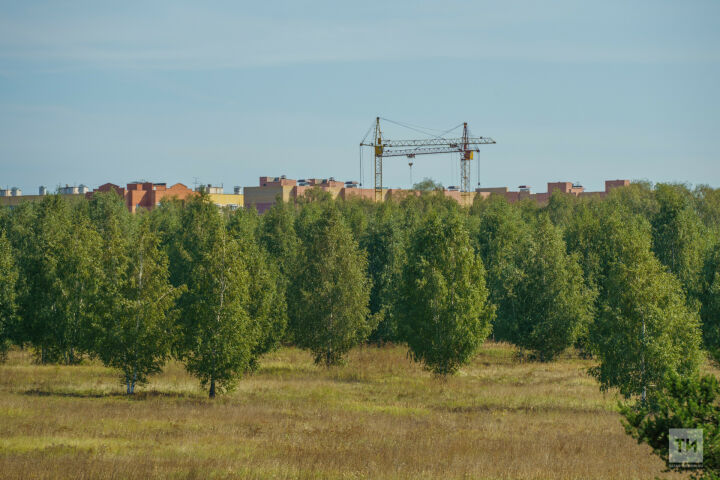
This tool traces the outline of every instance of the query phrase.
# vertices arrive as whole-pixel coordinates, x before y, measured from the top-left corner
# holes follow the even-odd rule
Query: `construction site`
[[[378,117],[359,144],[359,180],[337,180],[333,177],[292,179],[285,176],[261,176],[257,186],[234,186],[232,193],[226,193],[223,186],[201,185],[191,188],[182,183],[168,184],[163,182],[135,181],[123,187],[113,183],[105,183],[92,190],[85,185],[58,187],[56,193],[69,198],[83,196],[89,198],[96,192],[114,192],[123,197],[129,211],[134,212],[140,208],[150,210],[159,205],[162,199],[174,198],[182,201],[203,190],[217,206],[234,210],[238,208],[255,208],[261,214],[268,210],[280,199],[285,202],[294,202],[312,188],[327,192],[334,198],[349,199],[353,198],[376,202],[401,199],[409,195],[419,195],[423,192],[413,188],[387,188],[383,178],[383,163],[385,159],[406,157],[412,184],[412,170],[417,156],[450,155],[452,162],[459,161],[459,185],[436,188],[437,192],[465,206],[471,206],[476,199],[499,194],[511,203],[528,199],[542,205],[548,202],[553,191],[580,197],[604,197],[611,189],[630,185],[627,179],[605,180],[604,191],[585,191],[584,187],[576,182],[560,181],[548,182],[546,191],[533,193],[530,185],[522,184],[515,189],[507,186],[480,187],[480,147],[497,144],[494,139],[486,136],[473,136],[466,121],[448,130],[434,131]],[[12,207],[23,201],[37,201],[50,193],[47,187],[40,185],[37,195],[23,195],[22,190],[16,187],[0,189],[0,205]],[[380,120],[421,133],[426,138],[394,139],[384,136]],[[362,183],[366,167],[365,154],[371,153],[373,186],[369,188]],[[471,180],[473,167],[477,173],[477,186],[473,186]],[[452,135],[459,130],[461,135]]]

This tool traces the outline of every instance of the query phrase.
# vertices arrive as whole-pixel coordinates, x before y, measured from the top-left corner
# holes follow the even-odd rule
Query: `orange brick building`
[[[329,193],[334,198],[348,199],[353,198],[361,198],[374,201],[375,189],[359,188],[357,182],[340,182],[331,177],[326,179],[310,178],[298,180],[289,179],[284,176],[278,177],[270,177],[264,176],[259,178],[259,187],[244,187],[244,208],[254,207],[261,214],[270,209],[276,202],[276,198],[282,198],[283,202],[295,201],[300,197],[304,196],[309,189],[318,188]],[[411,191],[398,189],[383,189],[383,199],[402,193],[406,193]]]
[[[375,193],[372,188],[359,188],[357,182],[345,182],[337,181],[333,178],[323,179],[312,178],[299,180],[289,179],[284,176],[276,177],[259,177],[259,187],[244,187],[244,204],[246,208],[255,207],[259,213],[263,213],[272,207],[276,202],[276,198],[281,198],[284,202],[295,201],[306,193],[308,189],[317,188],[330,193],[333,198],[364,198],[373,202]],[[518,191],[510,191],[508,187],[480,188],[466,194],[455,189],[444,189],[443,194],[465,206],[470,206],[476,197],[486,198],[492,195],[502,195],[510,202],[514,202],[528,198],[540,204],[546,204],[554,191],[576,196],[597,196],[604,197],[611,189],[630,185],[630,180],[607,180],[605,184],[605,191],[599,192],[586,192],[582,186],[567,182],[551,182],[547,184],[547,192],[532,194],[529,186],[521,185]],[[383,200],[410,194],[420,194],[416,191],[401,189],[383,189]]]
[[[123,197],[128,210],[133,213],[139,208],[143,208],[150,210],[157,206],[163,198],[176,198],[180,200],[184,200],[190,196],[197,194],[182,183],[177,183],[169,187],[164,183],[140,182],[134,182],[128,184],[125,189],[111,183],[104,184],[86,195],[90,198],[94,192],[104,192],[113,191]]]
[[[583,186],[575,184],[571,182],[547,182],[547,192],[537,193],[530,193],[530,186],[522,185],[518,187],[518,191],[509,191],[508,187],[480,188],[476,189],[477,194],[486,197],[492,194],[501,195],[505,197],[509,202],[515,202],[528,198],[540,204],[546,204],[554,191],[558,191],[567,194],[573,195],[577,197],[587,197],[591,196],[604,197],[614,188],[629,186],[630,180],[607,180],[605,183],[605,190],[598,192],[586,192]]]
[[[244,207],[255,207],[259,213],[263,213],[269,209],[275,204],[278,197],[287,202],[291,200],[295,201],[299,197],[304,196],[308,189],[319,188],[329,193],[334,198],[338,197],[345,198],[347,190],[356,190],[358,195],[372,199],[372,190],[355,188],[355,184],[337,181],[333,178],[325,179],[312,178],[299,180],[289,179],[284,176],[278,177],[270,177],[264,176],[259,178],[259,187],[244,187]]]

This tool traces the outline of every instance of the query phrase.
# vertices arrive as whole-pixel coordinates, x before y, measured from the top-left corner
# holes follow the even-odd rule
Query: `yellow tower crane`
[[[381,118],[377,116],[374,128],[374,133],[372,141],[366,141],[368,135],[360,142],[360,147],[372,147],[374,154],[374,196],[376,202],[383,200],[383,158],[388,157],[407,156],[410,160],[418,155],[450,153],[456,152],[460,153],[461,173],[461,192],[467,195],[470,191],[470,163],[473,159],[473,152],[479,152],[479,145],[492,144],[497,143],[490,137],[472,137],[469,132],[467,122],[463,123],[463,133],[461,138],[447,138],[439,135],[432,138],[413,140],[392,140],[383,138],[380,123]]]

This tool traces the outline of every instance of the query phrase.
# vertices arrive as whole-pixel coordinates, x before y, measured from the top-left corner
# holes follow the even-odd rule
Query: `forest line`
[[[683,185],[637,183],[613,190],[606,199],[580,199],[556,192],[545,207],[529,201],[512,204],[499,196],[477,201],[469,209],[433,191],[379,204],[361,200],[334,200],[324,191],[312,190],[297,204],[279,202],[261,217],[253,209],[221,210],[203,194],[185,203],[167,200],[150,212],[129,213],[120,198],[112,193],[96,194],[90,201],[70,202],[57,195],[0,212],[0,345],[3,353],[13,345],[33,350],[39,363],[74,364],[89,356],[118,371],[129,395],[174,357],[207,388],[210,397],[233,388],[238,379],[258,368],[262,355],[285,343],[311,351],[317,363],[328,367],[343,362],[349,349],[363,342],[406,344],[410,357],[439,376],[453,374],[468,362],[488,337],[516,345],[519,354],[532,361],[551,361],[570,347],[597,362],[589,372],[604,390],[615,389],[628,400],[622,408],[628,432],[652,445],[658,454],[667,456],[666,427],[705,425],[707,470],[717,468],[720,434],[717,378],[699,373],[705,360],[720,361],[720,190],[702,186],[692,191]]]

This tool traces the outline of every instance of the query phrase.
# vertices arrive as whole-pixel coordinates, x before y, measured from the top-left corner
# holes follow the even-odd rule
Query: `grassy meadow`
[[[313,366],[311,354],[287,347],[264,357],[259,372],[242,380],[235,391],[210,402],[196,380],[174,362],[132,398],[127,398],[115,372],[91,361],[79,366],[38,366],[27,352],[13,351],[0,369],[0,478],[274,478],[494,478],[507,479],[578,478],[683,478],[664,472],[664,463],[624,433],[616,408],[616,395],[600,393],[596,382],[585,374],[590,361],[568,356],[552,363],[520,362],[508,345],[487,343],[478,356],[455,377],[439,380],[407,359],[404,347],[366,347],[353,349],[345,366],[328,369]]]

